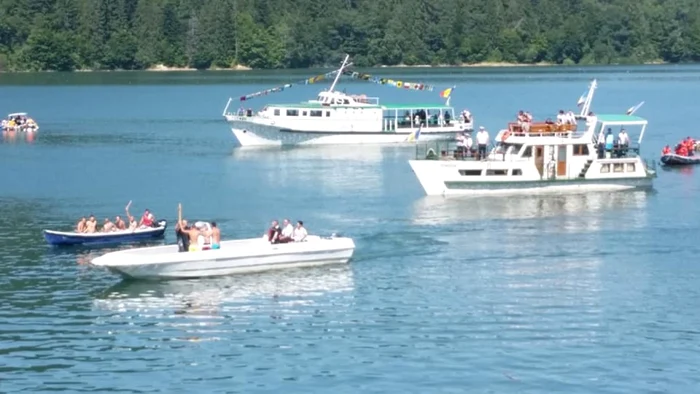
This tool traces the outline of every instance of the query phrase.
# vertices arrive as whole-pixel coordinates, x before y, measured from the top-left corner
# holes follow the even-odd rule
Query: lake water
[[[4,138],[0,145],[0,366],[0,391],[142,392],[291,392],[650,393],[691,393],[700,385],[700,347],[699,182],[697,169],[659,171],[654,191],[567,196],[466,199],[426,198],[406,161],[414,155],[413,147],[334,147],[252,150],[238,149],[221,114],[227,99],[314,75],[313,71],[270,73],[113,73],[0,75],[0,110],[30,112],[42,127],[34,140]],[[259,236],[273,218],[303,219],[313,233],[337,232],[356,239],[356,256],[349,266],[285,271],[218,279],[156,283],[128,282],[84,264],[105,250],[53,250],[42,239],[43,228],[70,228],[79,216],[93,213],[100,218],[122,214],[127,201],[133,200],[133,214],[149,207],[159,217],[174,220],[181,201],[186,217],[217,220],[225,238]],[[600,80],[592,110],[618,113],[644,100],[638,114],[650,120],[642,151],[647,158],[657,159],[661,148],[688,135],[697,136],[700,67],[637,67],[399,70],[370,70],[370,74],[435,84],[434,92],[408,91],[356,81],[340,84],[349,91],[401,102],[439,102],[439,90],[457,84],[451,101],[459,110],[466,106],[493,135],[522,108],[539,118],[553,116],[561,108],[572,109],[592,78]],[[299,86],[245,103],[246,107],[311,99],[324,85]],[[165,242],[175,242],[171,230]]]

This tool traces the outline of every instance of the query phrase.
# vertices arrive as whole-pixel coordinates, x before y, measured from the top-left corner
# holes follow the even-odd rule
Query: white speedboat
[[[233,112],[229,110],[233,98],[229,98],[223,113],[224,118],[229,122],[234,135],[241,146],[321,145],[336,144],[386,144],[409,143],[419,140],[453,140],[457,132],[473,130],[473,117],[465,112],[457,117],[453,108],[448,104],[452,88],[444,90],[441,95],[447,99],[445,103],[399,104],[380,104],[378,98],[361,95],[352,95],[334,90],[340,76],[344,74],[358,74],[360,79],[369,75],[343,71],[348,67],[347,56],[340,69],[309,80],[320,80],[335,74],[335,78],[329,90],[320,92],[315,100],[298,103],[269,104],[256,113],[252,109]],[[400,87],[422,90],[423,84],[386,80]],[[282,91],[285,87],[269,89],[269,92]],[[245,95],[240,100],[247,100]]]
[[[2,129],[8,131],[15,131],[34,132],[38,131],[39,127],[37,123],[26,113],[22,112],[23,113],[14,113],[8,114],[7,118],[2,121]]]
[[[626,114],[595,115],[588,111],[596,84],[594,80],[581,112],[574,123],[560,124],[549,122],[531,123],[527,129],[513,122],[495,137],[496,145],[482,157],[475,157],[472,151],[458,150],[455,144],[445,143],[423,144],[417,148],[416,159],[408,162],[427,195],[472,195],[561,193],[639,189],[650,189],[656,174],[654,162],[647,162],[640,157],[641,143],[648,121],[632,114],[633,108]],[[635,129],[640,131],[638,141],[620,145],[618,138],[613,137],[615,141],[611,149],[606,149],[598,142],[612,132],[612,128],[619,130]]]
[[[140,248],[111,252],[90,261],[92,265],[106,268],[125,277],[140,279],[168,279],[208,277],[267,271],[276,269],[315,266],[347,263],[354,253],[355,245],[352,238],[309,236],[304,241],[280,244],[272,244],[262,238],[222,241],[219,249],[206,250],[191,252],[178,252],[178,245],[174,245]]]

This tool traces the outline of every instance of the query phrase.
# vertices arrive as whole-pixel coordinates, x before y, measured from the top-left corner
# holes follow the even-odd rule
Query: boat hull
[[[310,132],[286,129],[281,128],[271,125],[266,125],[249,122],[237,121],[230,121],[233,135],[241,146],[283,146],[306,145],[331,145],[354,144],[412,144],[407,139],[414,130],[410,129],[404,129],[399,131],[375,132]],[[419,141],[433,141],[454,140],[456,133],[462,130],[456,128],[455,129],[422,129],[419,136]]]
[[[667,166],[679,166],[700,164],[700,155],[696,156],[684,156],[670,153],[672,154],[663,155],[660,159],[661,163]]]
[[[139,229],[133,232],[127,230],[109,233],[100,233],[82,234],[71,232],[63,232],[48,230],[44,230],[44,237],[49,244],[53,246],[99,245],[109,245],[138,242],[162,238],[167,228],[167,221],[163,220],[159,222],[159,227],[144,229]]]
[[[634,176],[603,178],[543,179],[539,177],[529,177],[524,179],[492,180],[467,181],[452,177],[445,176],[445,169],[439,161],[410,160],[409,163],[424,190],[427,195],[462,196],[509,195],[521,195],[556,194],[619,191],[636,189],[643,190],[652,188],[655,173],[651,172],[645,176]],[[457,164],[443,164],[450,166],[454,166]]]
[[[221,249],[178,253],[176,245],[151,248],[143,248],[109,253],[93,260],[91,264],[104,267],[126,278],[154,280],[180,279],[224,276],[283,269],[348,263],[354,252],[355,244],[350,238],[340,238],[324,239],[317,236],[314,241],[273,245],[262,239],[257,239],[221,242]]]

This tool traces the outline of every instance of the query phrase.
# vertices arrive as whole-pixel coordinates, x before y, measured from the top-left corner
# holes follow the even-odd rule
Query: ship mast
[[[333,92],[334,89],[342,73],[345,68],[350,66],[352,63],[349,64],[347,63],[349,59],[349,54],[346,54],[346,56],[340,68],[337,72],[334,80],[329,90],[329,92]]]

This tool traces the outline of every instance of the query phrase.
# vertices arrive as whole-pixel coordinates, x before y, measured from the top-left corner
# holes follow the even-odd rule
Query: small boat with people
[[[256,113],[250,109],[229,110],[233,99],[229,98],[222,115],[230,123],[233,134],[241,146],[321,145],[332,144],[374,144],[409,143],[418,140],[450,140],[458,132],[473,129],[473,119],[470,111],[464,110],[457,116],[449,101],[454,87],[442,90],[440,96],[446,99],[446,103],[418,104],[379,104],[379,98],[348,94],[334,90],[342,74],[358,79],[410,90],[434,90],[431,85],[380,78],[350,70],[347,55],[340,68],[329,73],[310,78],[298,83],[305,84],[315,83],[336,76],[329,90],[320,92],[315,100],[289,104],[269,104]],[[243,96],[239,100],[246,101],[255,97],[285,90],[294,85],[288,84],[283,86]]]
[[[139,242],[163,238],[167,227],[167,220],[157,220],[147,208],[139,221],[129,213],[130,201],[126,208],[127,223],[118,215],[112,220],[105,218],[102,226],[100,227],[94,215],[83,217],[78,221],[73,231],[66,231],[44,230],[43,234],[46,241],[53,246],[72,246],[81,245],[85,246],[110,245]]]
[[[162,246],[139,248],[111,252],[91,260],[93,266],[105,268],[126,278],[141,279],[176,279],[210,277],[249,273],[288,268],[305,267],[335,264],[346,264],[352,258],[355,247],[354,241],[350,238],[333,235],[326,237],[308,234],[301,221],[297,223],[297,228],[290,231],[290,226],[280,228],[275,221],[264,237],[220,241],[211,230],[213,223],[206,225],[201,221],[190,225],[182,218],[180,209],[177,228],[178,234],[178,244]],[[190,241],[189,247],[182,242],[183,236]]]
[[[29,117],[27,113],[22,112],[20,113],[12,113],[7,116],[7,118],[2,120],[0,125],[3,131],[27,132],[29,133],[38,131],[39,127],[33,118]]]
[[[673,151],[669,145],[667,145],[663,148],[660,160],[661,163],[666,166],[680,166],[700,164],[700,144],[697,140],[688,136],[688,137],[677,144]]]
[[[656,175],[655,162],[648,163],[640,157],[640,147],[648,121],[633,114],[643,103],[629,109],[626,114],[594,114],[590,108],[596,84],[594,79],[587,94],[578,100],[582,108],[578,115],[561,110],[555,121],[549,119],[535,123],[527,112],[521,111],[516,122],[512,122],[495,136],[495,144],[491,144],[488,132],[481,126],[476,136],[476,144],[471,143],[471,136],[466,136],[454,143],[428,143],[417,146],[415,159],[408,162],[427,195],[482,195],[505,194],[560,193],[598,191],[609,191],[651,188]],[[638,129],[639,137],[636,142],[632,141],[627,133],[628,129]],[[613,134],[613,128],[620,128],[617,137]]]

